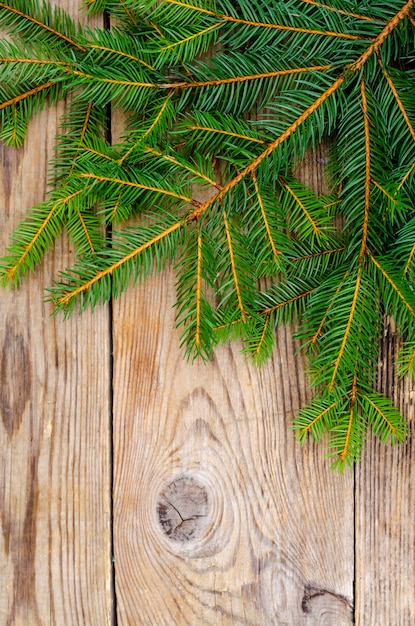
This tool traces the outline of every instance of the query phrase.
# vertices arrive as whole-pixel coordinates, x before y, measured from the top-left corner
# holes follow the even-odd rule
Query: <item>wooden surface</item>
[[[415,623],[415,526],[414,519],[415,497],[415,441],[413,433],[415,388],[408,380],[400,381],[394,375],[391,363],[397,352],[397,340],[390,327],[386,325],[382,346],[382,359],[380,364],[379,381],[380,390],[392,397],[400,409],[411,420],[411,433],[406,444],[391,449],[370,437],[356,475],[356,623],[366,626],[390,625],[407,626]]]
[[[256,370],[242,359],[237,346],[219,349],[214,362],[206,366],[185,364],[178,348],[178,333],[173,330],[174,273],[166,272],[121,299],[114,307],[114,448],[115,452],[114,529],[118,616],[121,624],[235,624],[258,625],[331,624],[341,626],[351,623],[353,588],[353,479],[350,474],[343,477],[330,472],[322,449],[297,447],[289,430],[290,420],[307,395],[301,364],[293,355],[294,347],[289,330],[280,332],[275,357],[264,369]],[[203,489],[206,495],[202,507],[194,501]]]
[[[58,271],[70,263],[71,253],[65,239],[61,238],[37,273],[17,292],[2,291],[0,303],[0,626],[39,626],[45,624],[103,626],[112,622],[112,612],[110,551],[111,547],[109,439],[110,404],[108,307],[101,307],[95,314],[76,317],[64,324],[61,319],[50,319],[51,306],[43,302],[44,288]],[[44,199],[48,162],[51,158],[60,110],[54,110],[38,115],[29,130],[29,138],[22,150],[0,147],[0,178],[1,212],[0,245],[3,252],[11,231],[28,208]],[[74,16],[79,12],[78,0],[64,3]]]
[[[289,426],[297,408],[306,402],[309,392],[290,329],[280,330],[273,359],[259,371],[245,361],[236,345],[220,348],[211,365],[189,364],[183,360],[174,323],[174,274],[170,269],[128,292],[113,304],[112,320],[105,306],[63,322],[61,317],[50,319],[50,306],[42,301],[43,289],[72,256],[64,237],[39,270],[17,293],[3,292],[0,301],[0,626],[209,625],[284,626],[411,626],[415,623],[413,443],[391,449],[369,440],[362,462],[353,473],[332,474],[323,447],[307,444],[302,450],[293,439]],[[43,199],[47,165],[59,110],[36,116],[23,150],[0,148],[1,248],[26,208]],[[392,394],[407,416],[413,421],[413,386],[395,381],[389,366],[380,364],[380,387]],[[310,158],[301,173],[321,185],[322,152]],[[396,347],[394,337],[386,332],[383,344],[384,363]],[[62,0],[59,4],[76,16],[80,1]]]

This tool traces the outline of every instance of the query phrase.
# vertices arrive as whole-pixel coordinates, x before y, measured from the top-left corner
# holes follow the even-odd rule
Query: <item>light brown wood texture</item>
[[[51,305],[43,301],[44,289],[58,272],[71,262],[71,251],[65,239],[61,238],[34,276],[30,277],[17,292],[2,292],[0,303],[0,626],[80,625],[101,626],[111,623],[112,613],[110,548],[111,542],[109,451],[109,320],[107,307],[63,323],[61,318],[50,319]],[[44,199],[48,162],[53,155],[52,151],[59,115],[63,112],[61,108],[39,114],[30,126],[28,139],[22,150],[0,147],[1,247],[3,252],[10,233],[28,208]],[[61,3],[75,16],[78,12],[78,1]]]
[[[415,524],[414,520],[415,498],[415,443],[413,432],[415,388],[411,381],[397,379],[391,364],[398,351],[398,342],[390,325],[386,324],[381,347],[382,353],[379,375],[379,388],[391,398],[410,421],[411,433],[406,444],[390,448],[369,437],[361,464],[357,465],[356,479],[356,623],[367,626],[412,626],[415,622]]]
[[[413,442],[391,449],[369,438],[361,464],[343,476],[332,472],[323,446],[296,444],[290,429],[292,417],[310,396],[302,362],[290,328],[280,329],[272,360],[259,370],[244,359],[237,344],[220,347],[211,364],[186,363],[179,347],[179,332],[174,326],[175,277],[172,268],[131,289],[112,305],[112,320],[107,306],[68,319],[50,318],[51,306],[42,300],[44,286],[72,260],[71,249],[63,236],[36,273],[16,292],[2,292],[0,309],[0,626],[342,626],[413,626],[415,620]],[[1,249],[26,209],[44,198],[47,168],[61,107],[36,116],[23,150],[0,147]],[[397,381],[389,364],[397,342],[390,330],[385,331],[379,379],[381,389],[392,395],[407,417],[413,422],[413,384]],[[297,175],[322,190],[325,150],[306,157]],[[58,4],[77,17],[81,0],[61,0]]]
[[[289,429],[291,419],[307,395],[301,361],[294,357],[295,348],[289,329],[280,331],[274,359],[259,371],[246,362],[236,346],[219,349],[212,364],[186,364],[178,347],[178,333],[174,328],[174,273],[166,271],[117,301],[114,312],[114,453],[115,473],[114,496],[114,530],[118,617],[120,624],[261,625],[331,624],[341,626],[351,624],[353,593],[353,478],[332,473],[320,447],[298,448]]]

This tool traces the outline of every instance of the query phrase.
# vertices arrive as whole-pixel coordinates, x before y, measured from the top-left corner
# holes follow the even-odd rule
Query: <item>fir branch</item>
[[[253,362],[257,364],[259,363],[264,351],[264,347],[266,340],[267,335],[269,331],[270,323],[270,317],[269,312],[265,318],[262,331],[259,339],[252,355]]]
[[[111,61],[114,62],[114,57],[120,57],[121,60],[128,59],[138,63],[150,70],[155,71],[154,67],[144,59],[136,55],[121,49],[116,48],[110,45],[112,43],[116,44],[121,38],[121,36],[110,38],[112,36],[105,31],[101,35],[106,36],[102,40],[95,38],[95,43],[86,39],[85,46],[86,49],[95,50],[108,53],[110,54]],[[95,35],[95,32],[88,35],[91,37]]]
[[[407,342],[401,350],[397,362],[397,372],[399,376],[409,375],[413,381],[415,377],[415,341],[410,341],[412,342]]]
[[[384,187],[375,180],[372,178],[370,178],[370,182],[376,186],[388,199],[390,202],[396,205],[398,202]],[[365,134],[369,135],[369,131],[366,131]],[[370,166],[369,168],[369,173],[370,171]],[[370,149],[368,152],[370,153]]]
[[[333,366],[333,372],[328,387],[330,392],[333,390],[336,380],[340,364],[344,354],[347,342],[349,339],[352,324],[355,318],[355,313],[359,295],[361,279],[361,266],[359,266],[356,278],[354,291],[350,307],[350,312],[349,314],[339,350]]]
[[[362,238],[361,247],[359,255],[359,264],[361,264],[364,257],[367,253],[368,225],[369,219],[370,195],[371,171],[371,155],[370,142],[369,119],[367,100],[364,80],[362,79],[360,83],[360,89],[362,101],[363,118],[364,126],[365,159],[365,176],[364,199],[364,211],[362,229]]]
[[[181,88],[179,89],[198,88],[203,88],[211,86],[229,85],[235,83],[242,83],[246,81],[251,81],[283,76],[287,76],[299,74],[329,70],[332,68],[328,65],[323,65],[319,66],[312,66],[265,72],[249,75],[240,75],[229,78],[225,78],[205,81],[168,83],[159,85],[160,88],[166,89]]]
[[[200,147],[201,138],[206,132],[208,135],[205,142],[203,140],[202,147],[206,144],[212,152],[219,147],[223,138],[229,138],[230,141],[237,140],[242,140],[242,142],[253,142],[262,145],[267,145],[265,138],[248,126],[245,120],[241,119],[236,119],[232,116],[221,116],[217,114],[214,117],[211,113],[195,111],[192,118],[186,118],[182,124],[183,132],[186,133],[185,141],[190,147],[192,151],[197,144],[191,141],[188,131],[197,131],[193,134]]]
[[[406,438],[408,429],[408,425],[390,401],[380,394],[371,393],[373,394],[359,394],[359,402],[361,406],[362,413],[364,414],[367,421],[371,426],[373,431],[384,443],[390,438],[392,443],[403,442]]]
[[[411,122],[396,88],[390,76],[386,69],[383,69],[383,73],[386,80],[391,90],[401,112],[407,126],[411,135],[413,140],[415,141],[415,131],[413,126]],[[381,62],[379,61],[382,66]]]
[[[215,23],[195,33],[184,38],[169,44],[165,45],[161,47],[160,52],[171,51],[192,41],[199,38],[203,37],[208,33],[210,34],[221,26],[221,23]],[[194,56],[194,51],[192,51],[192,56]]]
[[[259,3],[197,0],[142,0],[85,0],[87,13],[107,12],[118,26],[110,31],[80,29],[67,15],[44,0],[12,0],[0,3],[0,24],[6,35],[0,43],[0,136],[6,143],[21,146],[30,118],[46,104],[70,96],[49,177],[55,188],[15,231],[0,270],[3,283],[18,283],[39,261],[64,227],[75,247],[76,262],[51,287],[50,298],[65,315],[119,295],[129,284],[174,261],[177,275],[176,319],[185,356],[209,359],[218,341],[240,337],[244,351],[258,366],[272,354],[276,325],[298,322],[297,336],[309,359],[314,398],[298,415],[293,425],[302,444],[309,434],[318,441],[327,433],[335,467],[343,469],[359,458],[368,427],[383,441],[402,441],[407,433],[406,422],[389,401],[375,391],[378,345],[384,313],[393,318],[404,345],[398,360],[399,373],[415,373],[415,204],[415,95],[413,66],[413,0],[394,0],[386,5],[296,0]],[[294,179],[293,172],[308,150],[326,138],[334,138],[328,161],[330,184],[335,191],[330,197],[318,196]],[[118,145],[109,145],[106,113],[109,106],[126,111],[128,119]],[[107,242],[102,234],[106,226],[134,218],[139,224],[117,230]],[[201,186],[204,200],[197,200]]]
[[[283,179],[279,177],[279,181],[283,187],[294,200],[303,213],[306,219],[305,222],[307,224],[311,227],[312,234],[317,236],[321,234],[321,231],[316,222],[311,215],[309,211],[290,185]]]
[[[138,140],[122,155],[118,161],[119,165],[122,165],[123,161],[127,159],[133,151],[135,149],[140,145],[141,145],[146,138],[151,135],[161,122],[163,118],[170,103],[170,93],[167,98],[163,102],[149,126],[142,134],[140,133]]]
[[[410,167],[400,181],[397,187],[397,191],[399,191],[404,185],[407,181],[407,180],[413,172],[415,169],[415,160],[411,165]]]
[[[155,88],[159,86],[155,83],[151,83],[143,81],[124,80],[102,76],[96,74],[92,74],[79,70],[69,68],[69,72],[75,76],[77,76],[87,80],[95,81],[112,85],[117,86],[139,87],[144,88]],[[168,85],[165,85],[164,88],[172,88]]]
[[[4,102],[0,103],[0,110],[4,109],[8,107],[13,106],[20,102],[46,90],[48,90],[52,87],[57,85],[57,81],[49,81],[45,83],[32,88],[20,94],[15,96]]]
[[[173,197],[195,206],[199,207],[200,203],[194,199],[177,193],[168,189],[160,188],[147,185],[136,182],[115,177],[104,176],[91,173],[80,173],[76,175],[79,178],[84,178],[101,183],[108,183],[119,186],[125,186],[152,192]]]
[[[201,286],[202,274],[202,233],[200,228],[197,239],[197,268],[196,273],[197,277],[196,284],[196,321],[195,338],[195,342],[197,349],[200,349],[201,341],[201,304],[202,290]]]
[[[179,169],[183,170],[192,174],[201,182],[205,182],[209,183],[212,187],[216,187],[217,189],[221,189],[221,185],[200,171],[183,162],[176,157],[170,155],[164,154],[149,146],[144,146],[144,152],[149,153],[162,159],[168,162],[178,166]]]
[[[262,196],[260,192],[256,174],[254,169],[252,173],[252,177],[254,182],[256,195],[260,209],[263,222],[265,226],[266,234],[273,254],[276,260],[281,252],[278,250],[273,237],[269,220],[267,216]]]
[[[293,429],[297,431],[297,436],[300,442],[304,444],[309,434],[317,441],[319,441],[326,429],[325,421],[330,413],[337,408],[337,402],[328,403],[324,401],[318,401],[313,404],[312,412],[309,410],[302,410],[294,421],[293,424]]]
[[[85,53],[85,48],[77,43],[75,39],[64,34],[60,30],[47,23],[48,19],[44,20],[36,18],[35,14],[31,14],[28,1],[22,0],[12,0],[9,2],[0,2],[0,10],[3,10],[6,14],[5,21],[13,33],[14,31],[13,26],[14,20],[7,17],[7,12],[20,19],[18,23],[22,20],[29,22],[38,27],[38,32],[43,30],[66,43],[68,43],[73,47]],[[48,6],[43,2],[43,13],[46,17],[45,13]],[[48,18],[52,21],[52,16],[49,14]],[[65,21],[69,24],[69,19]]]
[[[407,276],[410,269],[413,264],[415,252],[415,219],[411,218],[400,231],[397,236],[395,248],[397,256],[400,258],[406,259],[402,272],[403,276]]]
[[[9,248],[10,256],[6,258],[8,264],[1,267],[1,274],[4,283],[12,283],[19,284],[29,268],[31,269],[53,242],[60,230],[60,223],[63,211],[70,200],[82,191],[79,191],[58,199],[51,203],[45,203],[37,208],[26,222],[22,222],[19,229],[15,232],[12,238],[13,245]]]
[[[329,299],[328,307],[324,310],[324,314],[320,321],[316,331],[314,333],[311,338],[311,346],[314,346],[321,335],[322,334],[322,330],[327,320],[328,316],[343,285],[349,274],[349,271],[346,272],[340,281],[330,300]]]
[[[0,57],[0,64],[8,63],[19,64],[45,65],[57,65],[69,67],[70,64],[66,62],[46,59],[30,58],[8,57]]]
[[[69,171],[69,176],[72,176],[75,166],[75,162],[79,154],[80,149],[84,141],[89,122],[90,121],[93,104],[91,100],[87,106],[85,117],[82,127],[77,148],[74,156],[74,160]]]
[[[126,6],[126,2],[123,0],[118,0],[119,3],[128,18],[129,21],[136,26],[137,25],[137,21],[134,16],[131,10]]]
[[[240,311],[241,315],[242,322],[245,323],[246,321],[246,311],[242,300],[240,283],[236,267],[235,258],[234,248],[229,224],[227,216],[225,210],[223,213],[223,222],[225,227],[226,237],[229,252],[229,256],[231,268],[237,299],[238,307]]]
[[[123,249],[120,254],[114,246],[112,255],[120,258],[100,269],[95,270],[93,267],[91,277],[86,281],[81,280],[80,284],[76,284],[76,278],[82,270],[89,266],[89,257],[85,258],[83,267],[75,268],[72,274],[62,274],[62,281],[65,279],[71,281],[66,284],[63,295],[61,295],[62,286],[48,290],[53,294],[52,298],[56,306],[57,310],[65,310],[69,311],[73,308],[73,304],[75,300],[79,295],[89,291],[99,282],[108,277],[113,275],[118,269],[127,264],[148,249],[177,231],[182,228],[185,222],[182,220],[172,224],[167,228],[162,228],[146,241],[142,244],[125,253]],[[97,299],[101,300],[101,294],[97,293]]]
[[[220,200],[239,183],[243,178],[257,169],[263,160],[270,156],[290,135],[296,131],[299,126],[323,104],[325,100],[333,94],[340,87],[344,80],[344,76],[341,76],[321,95],[278,137],[253,161],[246,167],[235,177],[222,188],[218,193],[195,210],[192,215],[192,219],[197,219],[215,202]]]
[[[369,257],[387,283],[391,288],[393,292],[399,299],[399,300],[411,316],[415,318],[415,306],[413,302],[413,296],[400,280],[382,263],[372,255]]]
[[[337,13],[341,15],[354,18],[359,20],[376,21],[383,21],[378,18],[373,18],[369,16],[356,13],[333,7],[323,3],[318,2],[315,0],[300,0],[303,2],[317,7],[321,9],[326,10]]]
[[[376,38],[375,40],[359,58],[355,63],[351,64],[351,69],[356,72],[361,70],[372,54],[378,52],[387,38],[403,19],[407,17],[413,5],[413,0],[408,0],[402,8],[392,18],[385,26],[381,32]]]
[[[350,462],[349,459],[351,459],[353,463],[356,459],[358,455],[356,447],[352,448],[352,438],[353,430],[356,426],[356,422],[358,421],[358,417],[355,411],[354,404],[349,408],[349,414],[347,424],[347,428],[345,434],[341,433],[337,436],[335,442],[334,447],[339,447],[338,441],[344,436],[344,442],[340,454],[336,449],[336,453],[339,457],[338,461],[339,467],[344,467],[346,462]]]
[[[214,12],[210,10],[185,3],[178,0],[164,0],[165,2],[173,4],[206,14],[215,17],[220,21],[229,22],[236,24],[241,24],[254,27],[268,28],[278,30],[299,33],[303,33],[315,35],[320,35],[330,37],[337,37],[354,40],[360,40],[359,36],[352,35],[348,33],[340,33],[315,29],[308,29],[273,23],[267,23],[248,20]]]
[[[190,227],[187,238],[187,252],[189,248],[195,253],[191,256],[186,253],[186,258],[181,258],[178,265],[177,298],[177,326],[182,328],[181,337],[181,343],[184,347],[185,355],[193,359],[198,356],[205,360],[211,357],[215,341],[213,333],[214,317],[212,308],[204,292],[207,285],[212,288],[214,279],[211,273],[211,260],[213,252],[207,231],[199,223],[193,231]]]
[[[309,296],[315,291],[315,287],[313,287],[286,299],[283,301],[261,309],[261,314],[265,314],[267,315],[272,312],[276,312],[278,310],[298,302],[300,300]]]

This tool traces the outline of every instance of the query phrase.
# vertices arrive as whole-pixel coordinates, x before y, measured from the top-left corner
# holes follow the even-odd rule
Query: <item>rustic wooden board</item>
[[[398,351],[397,339],[388,325],[382,344],[382,357],[379,374],[379,388],[393,400],[410,422],[411,432],[407,444],[391,448],[369,438],[363,458],[356,471],[356,623],[366,626],[392,625],[397,626],[412,626],[415,622],[415,525],[414,521],[415,499],[414,487],[415,481],[415,440],[413,434],[415,387],[410,380],[399,380],[394,373],[392,362]]]
[[[253,626],[312,624],[346,625],[351,623],[353,594],[354,552],[353,521],[353,476],[331,473],[322,448],[307,445],[303,450],[294,442],[289,427],[291,418],[307,396],[301,361],[294,357],[295,348],[289,329],[280,331],[275,356],[268,365],[258,371],[243,359],[236,347],[222,347],[211,364],[186,364],[178,347],[178,331],[173,328],[174,273],[167,271],[119,299],[114,308],[114,506],[114,532],[118,614],[119,624],[171,625],[242,624]]]
[[[331,473],[323,448],[308,444],[302,450],[290,433],[291,418],[310,395],[290,329],[280,330],[274,357],[259,371],[243,359],[237,345],[220,348],[211,364],[186,364],[179,349],[179,333],[174,327],[174,273],[171,269],[128,292],[113,306],[114,380],[110,381],[111,320],[106,306],[67,321],[49,318],[50,306],[40,299],[44,287],[71,259],[71,250],[64,238],[19,292],[1,294],[0,306],[0,626],[100,626],[105,624],[152,625],[343,626],[355,623],[360,626],[412,626],[415,622],[413,441],[392,450],[370,440],[360,466],[342,476]],[[58,111],[37,115],[23,150],[0,148],[1,250],[25,209],[44,198],[47,163],[57,125]],[[396,349],[394,337],[385,336],[380,383],[413,421],[413,384],[396,382],[386,358]],[[298,175],[323,188],[324,149],[307,159]],[[113,598],[111,557],[111,499],[114,506],[113,530],[116,582],[116,603]],[[56,2],[77,17],[81,0],[60,0]],[[113,441],[111,437],[111,381],[113,385]],[[110,465],[113,446],[114,483]]]
[[[73,626],[110,624],[112,619],[111,560],[110,478],[109,316],[107,307],[63,323],[62,318],[50,319],[51,306],[42,300],[45,286],[50,284],[51,277],[71,261],[71,250],[63,238],[36,274],[17,292],[2,292],[0,304],[0,626],[38,626],[42,625]],[[57,126],[60,109],[38,115],[30,127],[29,138],[22,150],[0,147],[0,182],[1,214],[0,245],[3,252],[10,233],[27,208],[44,199],[47,166]],[[76,15],[79,9],[79,0],[59,3]]]

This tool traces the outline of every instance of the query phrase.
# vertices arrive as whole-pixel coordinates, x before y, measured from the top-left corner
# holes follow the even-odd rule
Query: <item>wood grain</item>
[[[114,377],[111,381],[109,311],[104,306],[63,323],[61,318],[50,319],[50,306],[42,300],[43,289],[73,257],[67,241],[63,237],[39,269],[18,292],[2,292],[0,310],[0,626],[102,626],[106,624],[141,626],[234,626],[411,626],[415,623],[414,528],[414,439],[392,450],[370,439],[356,473],[332,474],[323,447],[308,443],[302,450],[290,433],[291,419],[310,394],[290,328],[280,329],[273,359],[259,371],[242,358],[238,345],[221,347],[210,364],[186,364],[179,348],[179,333],[174,327],[175,275],[170,269],[129,291],[113,305]],[[38,115],[30,127],[28,140],[21,151],[0,147],[1,248],[26,209],[44,198],[48,162],[61,108]],[[380,388],[392,396],[413,423],[414,386],[408,381],[398,382],[390,366],[397,341],[388,329],[382,345]],[[326,189],[322,171],[326,152],[321,148],[308,156],[296,175],[320,191]],[[117,615],[113,614],[111,567],[111,498],[114,504],[113,522]],[[80,0],[63,0],[57,3],[78,18]],[[110,442],[111,382],[113,386],[113,438]],[[113,445],[114,483],[111,477],[110,456]]]
[[[394,401],[410,423],[410,434],[407,444],[392,448],[369,437],[361,464],[357,467],[356,524],[356,623],[365,626],[412,626],[415,622],[415,529],[414,520],[415,498],[415,440],[413,434],[415,387],[410,379],[398,380],[392,364],[399,350],[398,340],[390,325],[386,325],[381,347],[381,358],[379,372],[379,389]]]
[[[62,318],[50,319],[51,306],[43,301],[44,288],[71,260],[72,252],[63,237],[34,276],[30,277],[19,291],[2,293],[0,304],[0,626],[81,625],[102,625],[111,623],[112,608],[110,547],[109,398],[109,354],[108,311],[104,306],[93,315],[89,313],[64,323]],[[59,116],[62,112],[62,107],[38,115],[29,128],[29,137],[22,150],[0,147],[1,247],[3,251],[12,230],[29,207],[44,199],[48,162],[50,158]],[[77,17],[79,7],[78,0],[58,3]]]
[[[314,624],[343,626],[351,623],[353,592],[354,549],[353,536],[353,477],[331,473],[322,448],[309,445],[301,450],[289,430],[291,418],[308,396],[301,359],[294,357],[295,347],[289,328],[279,332],[275,355],[269,364],[258,371],[243,359],[236,346],[220,348],[211,364],[186,364],[178,347],[178,331],[174,329],[174,273],[168,270],[122,297],[114,306],[114,472],[114,529],[118,624],[168,625],[241,624],[252,626]]]

